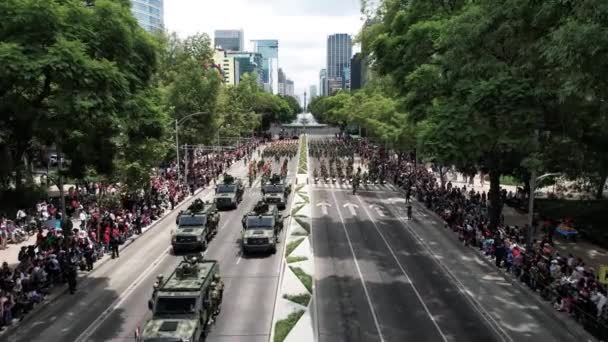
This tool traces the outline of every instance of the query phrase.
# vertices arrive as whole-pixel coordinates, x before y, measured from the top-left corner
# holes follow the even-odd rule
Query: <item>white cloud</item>
[[[279,39],[279,63],[289,78],[295,82],[296,94],[302,94],[311,85],[317,85],[319,71],[326,66],[326,39],[329,34],[342,33],[357,34],[362,24],[359,12],[359,0],[223,0],[219,1],[197,0],[165,0],[165,24],[168,29],[183,37],[199,32],[207,32],[213,39],[213,31],[217,29],[244,29],[247,48],[251,39]]]

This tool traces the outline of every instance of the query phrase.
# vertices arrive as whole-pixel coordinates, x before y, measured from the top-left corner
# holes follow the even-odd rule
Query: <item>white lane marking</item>
[[[348,208],[352,216],[356,216],[357,215],[356,210],[359,206],[355,204],[348,202],[344,204],[343,207]]]
[[[167,247],[128,287],[107,309],[103,311],[99,317],[83,332],[78,337],[75,341],[79,342],[89,340],[92,334],[106,321],[113,311],[119,308],[143,280],[152,273],[152,272],[167,255],[171,247]]]
[[[415,230],[406,219],[394,211],[389,204],[387,207],[390,213],[401,222],[404,227],[413,235],[418,242],[427,252],[432,258],[445,272],[448,277],[463,295],[463,296],[487,323],[490,328],[500,337],[502,341],[506,341],[515,342],[508,333],[507,333],[495,319],[483,306],[466,287],[446,265],[442,262],[440,258]],[[429,219],[428,222],[434,224]]]
[[[327,216],[328,214],[328,207],[332,207],[330,206],[332,205],[326,202],[321,202],[316,205],[317,207],[321,207],[323,216]]]
[[[379,336],[381,342],[385,341],[381,331],[380,325],[370,296],[362,273],[355,252],[342,215],[340,209],[336,208],[349,246],[355,265],[357,271],[365,294],[368,305],[370,308],[374,323],[378,332]],[[332,195],[334,201],[337,205],[338,202],[336,198],[335,193],[330,191]]]
[[[236,264],[239,264],[241,260],[241,256],[239,256],[236,262]]]
[[[369,212],[359,195],[354,196],[359,200],[364,211],[371,221],[376,230],[384,242],[392,256],[396,262],[401,271],[408,281],[420,303],[421,303],[428,316],[433,323],[437,331],[440,335],[443,341],[447,342],[448,340],[446,336],[441,329],[438,324],[435,318],[430,311],[427,306],[414,283],[413,282],[398,259],[395,253],[390,245],[380,230],[376,223],[376,222]]]

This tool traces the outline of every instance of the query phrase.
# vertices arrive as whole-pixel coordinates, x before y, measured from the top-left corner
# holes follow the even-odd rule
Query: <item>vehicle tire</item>
[[[271,249],[271,252],[272,254],[276,254],[277,250],[277,248],[275,244]]]
[[[201,251],[206,251],[208,246],[208,243],[206,239],[202,242],[201,247]]]

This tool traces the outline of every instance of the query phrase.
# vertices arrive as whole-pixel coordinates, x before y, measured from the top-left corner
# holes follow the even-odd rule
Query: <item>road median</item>
[[[291,215],[286,236],[286,247],[283,257],[278,291],[275,303],[275,310],[273,318],[273,326],[270,338],[270,342],[289,342],[314,341],[314,335],[311,315],[313,311],[314,301],[314,259],[311,241],[311,220],[310,191],[308,183],[308,148],[306,135],[301,135],[298,159],[299,163],[296,178],[296,188],[292,205]]]

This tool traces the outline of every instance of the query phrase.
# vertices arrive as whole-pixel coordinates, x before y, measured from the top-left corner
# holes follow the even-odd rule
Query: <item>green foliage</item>
[[[403,145],[416,147],[419,156],[441,165],[454,165],[463,170],[483,169],[490,174],[492,196],[497,196],[501,175],[522,175],[521,179],[530,178],[525,170],[533,165],[547,171],[569,169],[572,174],[594,178],[599,190],[608,175],[607,156],[598,152],[607,144],[606,78],[602,76],[608,71],[608,24],[604,19],[608,14],[608,8],[601,1],[575,2],[492,1],[488,0],[437,2],[418,0],[388,0],[383,2],[377,12],[363,11],[370,18],[359,37],[366,53],[373,59],[375,72],[389,80],[398,99],[398,112],[406,112],[405,119],[411,123],[398,140],[415,137],[415,140],[403,141]],[[314,111],[340,125],[344,111],[353,112],[347,101],[340,99],[319,99],[311,104]],[[501,205],[493,206],[492,224],[497,225]],[[563,149],[582,152],[564,157]],[[391,130],[384,130],[382,136],[391,137]],[[357,122],[356,115],[351,115],[350,122]],[[492,203],[499,203],[499,197],[492,197]],[[537,141],[534,130],[541,132]],[[355,100],[356,108],[362,104]]]
[[[308,293],[301,293],[303,294],[293,295],[286,294],[282,297],[284,298],[301,305],[306,307],[310,301],[311,297],[312,296]]]
[[[131,99],[147,87],[157,67],[156,58],[157,47],[147,33],[140,28],[131,13],[128,4],[106,0],[96,1],[95,6],[87,7],[80,1],[41,1],[7,0],[0,3],[0,63],[4,66],[0,72],[0,125],[2,133],[1,150],[10,151],[6,154],[9,171],[17,170],[12,180],[19,189],[22,183],[22,172],[30,172],[20,161],[34,158],[36,144],[55,145],[70,162],[68,173],[72,176],[81,178],[90,167],[103,174],[111,174],[114,170],[114,160],[121,123],[128,119],[128,107]]]
[[[312,277],[301,269],[300,267],[290,266],[290,268],[296,276],[302,283],[311,294],[312,292]]]
[[[301,238],[299,239],[291,241],[288,245],[287,244],[285,255],[288,256],[295,250],[304,239],[305,238]]]
[[[287,257],[287,263],[294,263],[308,260],[308,258],[306,257],[299,256],[295,257],[289,256],[291,257]]]
[[[310,223],[299,217],[293,217],[296,222],[309,234],[310,234]]]
[[[283,342],[289,333],[291,331],[305,311],[303,310],[299,310],[288,315],[288,317],[282,320],[277,321],[275,325],[275,329],[274,342]]]

